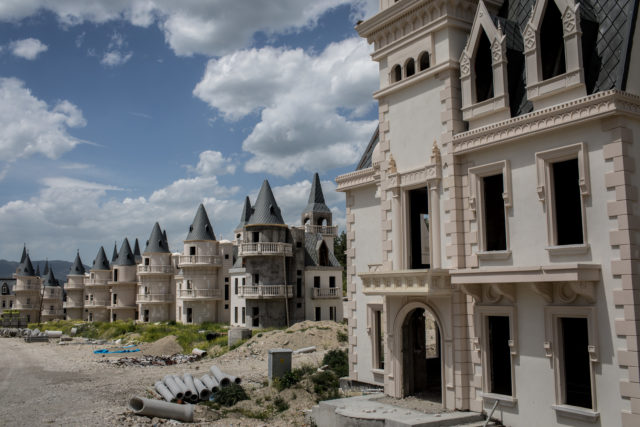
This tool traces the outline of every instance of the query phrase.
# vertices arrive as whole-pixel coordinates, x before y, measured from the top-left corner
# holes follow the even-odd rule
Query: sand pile
[[[177,337],[173,335],[169,335],[154,342],[144,346],[142,349],[143,354],[146,355],[155,356],[172,355],[183,352],[183,349],[177,341]]]

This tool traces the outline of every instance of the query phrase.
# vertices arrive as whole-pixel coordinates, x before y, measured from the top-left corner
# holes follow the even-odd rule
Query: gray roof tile
[[[253,211],[246,225],[284,225],[284,221],[281,214],[280,209],[277,204],[274,197],[270,186],[267,180],[264,180],[254,206]]]
[[[239,225],[236,228],[236,230],[242,229],[247,223],[253,211],[253,209],[251,205],[250,200],[248,196],[246,196],[243,208]]]
[[[368,145],[363,154],[357,166],[356,170],[366,169],[372,166],[372,155],[375,148],[379,140],[379,126],[377,126],[370,140]]]
[[[319,244],[323,241],[321,234],[309,233],[305,233],[305,266],[320,266],[319,259],[318,248]],[[330,267],[340,267],[339,263],[333,252],[333,248],[327,247],[328,251],[328,259]]]
[[[132,251],[129,243],[128,238],[125,238],[121,247],[114,265],[121,266],[127,266],[136,265],[135,257]]]
[[[146,243],[146,247],[143,253],[166,253],[170,252],[168,246],[165,236],[161,230],[158,222],[156,222],[153,228],[150,236]]]
[[[215,241],[216,239],[214,232],[205,208],[203,204],[200,204],[197,211],[194,219],[191,225],[190,225],[188,234],[185,240],[187,241],[198,240],[208,240]]]
[[[117,259],[118,255],[117,246],[117,242],[114,242],[114,247],[111,260],[111,263],[115,263],[115,262]]]
[[[75,258],[74,263],[71,267],[69,273],[69,275],[84,275],[85,273],[85,269],[80,258],[79,252],[78,252]]]
[[[43,279],[42,285],[45,286],[52,287],[56,286],[60,286],[60,284],[56,278],[55,277],[53,271],[53,269],[49,268]]]
[[[29,255],[27,252],[24,262],[19,265],[16,274],[22,276],[35,276],[35,272]]]
[[[303,213],[310,212],[324,212],[331,213],[330,209],[326,205],[320,181],[318,173],[315,173],[313,179],[309,197],[307,205]]]
[[[103,247],[100,247],[100,248],[91,268],[91,270],[110,270],[110,265]]]

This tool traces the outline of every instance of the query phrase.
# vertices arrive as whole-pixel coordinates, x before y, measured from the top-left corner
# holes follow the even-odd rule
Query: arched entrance
[[[428,309],[419,307],[414,309],[407,314],[402,324],[401,332],[402,354],[401,358],[403,386],[402,392],[403,396],[415,396],[442,403],[442,359],[440,327],[433,313]]]

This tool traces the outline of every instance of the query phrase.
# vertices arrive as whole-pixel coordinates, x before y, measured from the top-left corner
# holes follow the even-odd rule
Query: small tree
[[[334,254],[339,262],[342,268],[342,272],[343,292],[347,293],[346,292],[346,255],[347,243],[346,234],[343,230],[336,238],[334,241]]]

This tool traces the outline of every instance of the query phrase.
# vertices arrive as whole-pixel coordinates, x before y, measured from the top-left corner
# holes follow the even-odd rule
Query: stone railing
[[[14,291],[31,291],[40,290],[41,286],[38,284],[29,284],[19,283],[21,284],[16,284],[14,288]]]
[[[85,285],[86,287],[95,286],[104,286],[108,285],[108,280],[110,279],[88,279],[85,281]]]
[[[180,255],[178,260],[178,264],[180,267],[187,266],[214,266],[218,267],[222,266],[222,257],[219,255]]]
[[[328,235],[337,235],[337,226],[314,225],[310,224],[305,224],[304,227],[305,231],[309,233]]]
[[[111,305],[109,307],[112,309],[134,309],[138,307],[134,304],[127,304],[120,302],[116,302],[118,303],[111,303]]]
[[[64,289],[67,290],[79,290],[84,289],[84,283],[73,283],[67,282],[66,284],[65,282]]]
[[[183,298],[200,298],[205,299],[218,298],[222,298],[222,289],[182,289],[178,291],[178,297]]]
[[[410,270],[383,271],[363,273],[359,274],[363,285],[363,293],[369,295],[416,295],[451,294],[451,281],[448,270],[415,269],[417,270]]]
[[[173,274],[174,270],[172,265],[138,265],[137,270],[138,274]]]
[[[109,302],[104,300],[94,300],[96,299],[89,301],[85,301],[84,304],[87,307],[105,307],[109,305]]]
[[[292,256],[292,245],[288,243],[274,242],[261,242],[257,243],[243,243],[239,245],[238,256],[249,256],[272,255]]]
[[[64,311],[61,309],[57,310],[42,310],[42,315],[47,316],[62,316],[64,315]]]
[[[65,301],[63,304],[65,308],[81,308],[84,306],[83,302]]]
[[[320,299],[327,298],[327,299],[334,298],[342,298],[342,288],[333,288],[313,288],[312,298],[316,299]]]
[[[292,297],[294,296],[293,291],[293,285],[252,285],[248,286],[239,286],[239,295],[246,298],[284,298],[285,296]]]
[[[136,303],[165,303],[173,301],[173,295],[167,294],[155,294],[152,293],[148,294],[138,294],[136,297]]]

